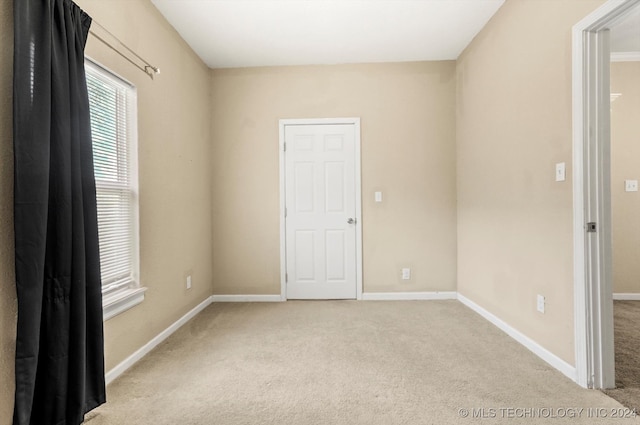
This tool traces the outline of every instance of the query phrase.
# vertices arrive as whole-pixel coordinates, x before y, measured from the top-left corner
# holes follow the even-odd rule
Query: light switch
[[[382,202],[382,192],[378,191],[376,191],[375,194],[375,202]]]
[[[404,280],[410,280],[411,278],[411,269],[409,268],[402,268],[401,273],[403,281]]]
[[[638,180],[625,180],[625,191],[628,192],[637,192],[638,190]]]
[[[541,295],[537,295],[537,311],[541,313],[545,313],[545,306],[546,300],[545,302],[545,297]]]
[[[557,163],[556,166],[555,180],[558,182],[565,181],[566,177],[566,167],[564,162],[562,163]]]

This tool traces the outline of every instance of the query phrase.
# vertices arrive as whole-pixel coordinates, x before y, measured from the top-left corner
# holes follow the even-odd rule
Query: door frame
[[[356,234],[356,299],[361,301],[363,289],[362,244],[362,197],[361,174],[361,144],[360,117],[350,118],[320,118],[298,119],[279,119],[279,162],[280,208],[279,214],[280,220],[280,258],[281,300],[286,302],[286,232],[285,209],[286,202],[285,155],[285,127],[291,125],[353,125],[355,132],[355,188],[356,222],[355,226]]]
[[[630,9],[640,4],[640,0],[609,0],[573,27],[573,202],[574,228],[574,302],[576,382],[586,388],[615,388],[615,368],[613,330],[611,219],[610,154],[610,77],[609,28]],[[587,222],[596,222],[596,233],[587,232]]]

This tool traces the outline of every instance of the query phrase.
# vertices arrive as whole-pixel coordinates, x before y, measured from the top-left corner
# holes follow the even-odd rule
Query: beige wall
[[[362,137],[363,257],[365,292],[422,291],[455,291],[456,274],[455,119],[455,61],[439,62],[233,69],[212,71],[213,202],[214,294],[280,294],[278,119],[293,118],[360,117]],[[401,267],[412,267],[412,281],[400,281]],[[374,191],[383,191],[383,203],[374,203]]]
[[[571,167],[572,156],[571,27],[601,4],[603,0],[564,0],[560,1],[508,0],[459,58],[457,70],[458,97],[457,120],[458,216],[458,291],[570,364],[575,364],[573,303],[572,190]],[[567,163],[567,181],[554,182],[554,163]],[[546,296],[546,314],[536,312],[536,294]]]
[[[13,165],[12,132],[12,98],[13,82],[12,78],[13,54],[13,0],[0,0],[0,384],[0,424],[10,424],[12,419],[14,396],[14,373],[15,333],[17,310],[14,269],[13,214]]]
[[[154,82],[91,37],[86,53],[138,86],[140,151],[141,282],[149,288],[145,303],[105,323],[107,370],[112,368],[213,292],[217,294],[279,294],[279,249],[278,118],[360,117],[362,126],[362,160],[365,291],[448,291],[457,290],[573,365],[572,212],[570,166],[566,183],[554,183],[554,163],[571,161],[571,27],[604,0],[509,0],[462,55],[458,63],[446,62],[208,70],[147,0],[77,1],[104,26],[163,70]],[[12,12],[10,0],[0,0],[0,341],[0,423],[10,422],[13,400],[13,359],[16,304],[13,273],[11,107]],[[547,296],[547,312],[543,315],[535,311],[535,294]],[[399,279],[400,267],[412,267],[412,281],[405,283]],[[189,271],[194,275],[194,289],[184,290],[184,275]],[[373,203],[373,192],[379,190],[385,195],[383,204]]]
[[[623,94],[611,104],[612,159],[612,213],[613,235],[613,287],[615,293],[640,293],[640,192],[625,192],[623,180],[640,180],[640,124],[638,120],[640,116],[640,62],[618,62],[611,65],[611,92]]]
[[[210,115],[209,70],[148,0],[78,0],[79,4],[99,23],[147,60],[162,70],[154,81],[91,36],[87,45],[86,54],[136,85],[138,92],[139,173],[140,211],[140,264],[142,285],[148,287],[145,302],[105,323],[106,365],[108,371],[145,344],[210,295],[212,290],[211,249],[211,180]],[[186,291],[185,275],[192,272],[193,288]],[[101,35],[100,28],[93,28]]]
[[[87,46],[87,54],[135,84],[138,88],[141,251],[141,281],[148,289],[144,303],[106,322],[105,327],[106,362],[108,370],[148,342],[180,317],[209,296],[212,290],[211,251],[211,175],[209,71],[147,0],[102,1],[82,0],[77,3],[98,21],[135,50],[162,69],[162,74],[153,81],[91,37]],[[11,423],[13,396],[16,302],[13,270],[12,171],[12,73],[13,37],[11,0],[0,0],[0,342],[0,424]],[[185,291],[184,275],[191,270],[193,277],[193,289]]]

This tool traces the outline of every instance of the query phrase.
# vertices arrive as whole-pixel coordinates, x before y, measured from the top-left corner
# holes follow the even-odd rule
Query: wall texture
[[[573,303],[572,188],[571,169],[572,151],[571,27],[601,4],[604,0],[564,0],[560,1],[508,0],[458,59],[457,80],[458,291],[570,364],[575,364]],[[559,183],[554,180],[555,163],[567,163],[567,180]],[[546,314],[536,312],[536,294],[546,296]]]
[[[98,22],[144,58],[161,69],[161,73],[153,80],[90,35],[85,54],[134,84],[138,91],[140,242],[140,268],[142,285],[148,288],[145,301],[140,305],[105,322],[106,368],[110,370],[210,295],[212,290],[211,249],[211,180],[210,115],[209,70],[148,0],[79,0],[78,4]],[[185,276],[192,273],[193,285],[192,290],[186,291]],[[93,30],[104,37],[100,28],[94,25]]]
[[[211,294],[276,294],[280,292],[279,241],[278,120],[284,118],[361,117],[362,132],[362,161],[364,292],[447,291],[457,290],[573,365],[572,199],[570,169],[566,183],[554,182],[554,163],[571,161],[571,27],[605,0],[508,0],[456,62],[436,62],[208,70],[148,0],[78,0],[79,5],[124,42],[163,70],[153,81],[91,36],[86,53],[138,87],[141,250],[141,281],[149,289],[144,303],[104,323],[108,371]],[[12,1],[0,0],[0,341],[0,423],[10,423],[13,401],[13,366],[16,308],[13,268],[12,173],[11,125]],[[547,297],[546,315],[535,312],[536,293]],[[406,283],[400,280],[400,267],[412,267],[412,280]],[[186,292],[184,278],[191,272],[194,288]],[[373,192],[383,191],[384,203],[373,203]]]
[[[640,219],[640,192],[625,192],[624,180],[640,180],[640,124],[637,120],[640,116],[640,62],[618,62],[611,65],[611,91],[622,95],[611,104],[612,192],[613,256],[613,287],[615,293],[640,293]]]
[[[209,91],[209,70],[188,48],[177,34],[148,1],[108,1],[87,0],[77,2],[98,21],[134,49],[163,69],[162,77],[153,81],[91,37],[87,47],[87,54],[138,86],[139,124],[139,149],[141,248],[141,281],[148,289],[144,303],[106,322],[105,329],[106,370],[110,370],[211,294],[211,225]],[[12,169],[11,111],[13,36],[11,0],[0,0],[0,341],[0,423],[11,423],[13,396],[16,302],[13,270]],[[193,289],[185,291],[184,275],[188,270],[193,274]]]
[[[14,399],[14,375],[15,333],[17,313],[14,267],[13,206],[13,156],[12,141],[13,39],[13,2],[9,0],[0,0],[0,384],[0,424],[10,424],[12,419]]]
[[[86,54],[136,85],[138,89],[139,130],[139,175],[140,197],[141,281],[148,289],[144,303],[105,323],[106,368],[110,370],[211,294],[212,286],[211,253],[211,172],[209,71],[148,0],[127,0],[117,1],[79,0],[79,4],[97,21],[140,54],[161,68],[163,73],[153,81],[90,35]],[[12,99],[13,13],[11,0],[0,0],[0,371],[0,424],[12,422],[16,305],[13,248],[13,207]],[[193,289],[185,291],[185,275],[188,271],[193,274]]]
[[[455,62],[436,62],[212,70],[213,204],[214,294],[280,294],[279,223],[279,119],[353,117],[361,117],[362,164],[364,292],[420,291],[455,291],[456,274],[455,117]],[[412,281],[400,281],[400,267],[412,267]],[[374,191],[383,191],[383,203],[374,203]]]

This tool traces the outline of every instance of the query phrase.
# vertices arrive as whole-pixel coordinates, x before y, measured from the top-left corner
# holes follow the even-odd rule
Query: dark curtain
[[[15,370],[16,382],[14,425],[54,425],[81,424],[86,412],[105,402],[102,306],[95,187],[90,127],[90,115],[84,68],[84,48],[92,19],[70,0],[14,0],[14,152],[15,158],[14,203],[16,279],[18,302],[18,322]]]

